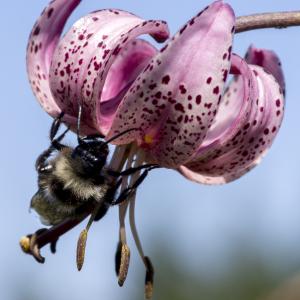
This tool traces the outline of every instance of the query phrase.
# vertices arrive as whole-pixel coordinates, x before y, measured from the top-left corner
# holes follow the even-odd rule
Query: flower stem
[[[255,14],[247,16],[242,16],[237,18],[236,24],[236,28],[235,32],[238,33],[257,29],[268,28],[284,28],[294,26],[300,26],[300,11],[294,11],[292,12],[287,12],[267,13]]]

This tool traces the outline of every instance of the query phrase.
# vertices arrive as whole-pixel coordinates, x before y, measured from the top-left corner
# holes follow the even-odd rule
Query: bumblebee
[[[105,141],[101,135],[93,135],[82,137],[80,133],[81,108],[79,104],[79,109],[77,125],[77,144],[74,148],[61,143],[68,131],[69,127],[58,136],[62,124],[64,113],[60,114],[53,122],[50,129],[49,137],[51,142],[49,147],[39,155],[36,161],[36,168],[38,175],[38,190],[31,200],[30,207],[37,212],[43,224],[52,226],[48,229],[44,228],[37,230],[34,234],[30,234],[21,238],[20,245],[24,252],[32,255],[40,263],[44,263],[45,259],[40,253],[40,249],[48,243],[52,253],[56,253],[56,244],[59,237],[78,224],[86,217],[91,215],[87,225],[78,238],[76,259],[78,270],[81,270],[84,260],[86,240],[88,231],[93,221],[98,221],[105,215],[111,206],[120,204],[130,198],[152,169],[160,167],[154,164],[145,164],[120,171],[110,169],[107,165],[109,152],[108,143],[132,130],[139,130],[133,128],[120,133],[110,139]],[[120,232],[119,241],[115,257],[115,266],[119,285],[122,286],[126,278],[129,264],[130,251]],[[135,227],[134,216],[130,215],[130,222],[134,239],[146,268],[145,287],[145,293],[147,300],[152,296],[154,269],[148,256],[144,256]],[[123,180],[123,176],[129,176],[140,170],[144,170],[135,181],[125,188],[118,192]]]
[[[30,205],[39,215],[42,223],[46,225],[57,225],[67,219],[80,219],[88,213],[97,208],[94,219],[96,221],[102,218],[106,213],[110,206],[119,204],[126,200],[130,194],[134,192],[138,186],[144,179],[149,171],[158,166],[148,164],[118,172],[109,169],[106,165],[109,152],[108,143],[120,136],[130,131],[136,129],[127,130],[115,136],[108,141],[104,141],[102,135],[95,135],[83,137],[80,136],[80,114],[79,112],[77,133],[78,145],[74,148],[63,144],[62,141],[69,129],[68,127],[60,136],[56,137],[60,128],[64,114],[62,112],[54,121],[50,130],[50,139],[51,143],[49,148],[39,155],[36,162],[36,169],[38,173],[38,190],[32,199]],[[122,176],[127,176],[145,168],[139,179],[130,187],[124,190],[116,197],[117,193],[122,181]]]

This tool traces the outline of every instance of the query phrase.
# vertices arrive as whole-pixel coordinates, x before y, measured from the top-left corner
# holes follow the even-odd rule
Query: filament
[[[120,241],[124,244],[126,244],[126,239],[125,220],[126,214],[128,207],[129,201],[125,201],[125,202],[119,205],[119,221],[120,225],[119,230],[119,237]],[[130,168],[132,166],[136,152],[136,146],[132,144],[126,165],[126,169]],[[128,187],[128,176],[124,176],[122,180],[122,184],[120,193]]]
[[[135,220],[135,207],[136,191],[131,197],[129,201],[130,201],[129,210],[129,219],[131,230],[137,249],[142,260],[146,267],[147,267],[145,260],[145,256],[144,253],[137,230]],[[134,168],[140,165],[144,162],[144,156],[142,153],[138,153],[136,160],[134,164]],[[141,171],[138,171],[131,176],[130,185],[134,184],[135,181],[139,178],[140,174]]]

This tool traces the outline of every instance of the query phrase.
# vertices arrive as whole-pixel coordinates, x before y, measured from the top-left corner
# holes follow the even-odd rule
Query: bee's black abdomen
[[[58,178],[53,178],[50,185],[51,192],[52,192],[54,197],[59,201],[65,204],[65,205],[78,206],[83,201],[74,192],[72,188],[68,188],[64,187],[64,183]]]

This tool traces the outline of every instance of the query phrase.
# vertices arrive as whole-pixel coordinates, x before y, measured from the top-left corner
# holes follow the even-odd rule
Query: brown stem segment
[[[41,248],[47,244],[54,242],[60,237],[83,221],[84,218],[88,216],[88,213],[85,217],[76,219],[71,219],[67,220],[62,223],[52,227],[37,237],[37,239],[36,243],[38,244],[39,248]]]
[[[269,13],[255,14],[247,16],[242,16],[237,18],[236,23],[236,27],[235,32],[238,33],[257,29],[268,28],[284,28],[292,26],[300,26],[300,11],[294,11],[292,12],[287,12]]]
[[[41,263],[44,263],[45,259],[40,255],[40,250],[44,245],[50,244],[51,250],[53,252],[55,252],[56,243],[59,237],[64,234],[83,221],[83,219],[89,215],[89,212],[81,218],[75,219],[68,219],[65,221],[48,229],[44,228],[45,229],[39,229],[36,233],[28,235],[20,240],[20,245],[24,252],[33,255],[36,260]]]

